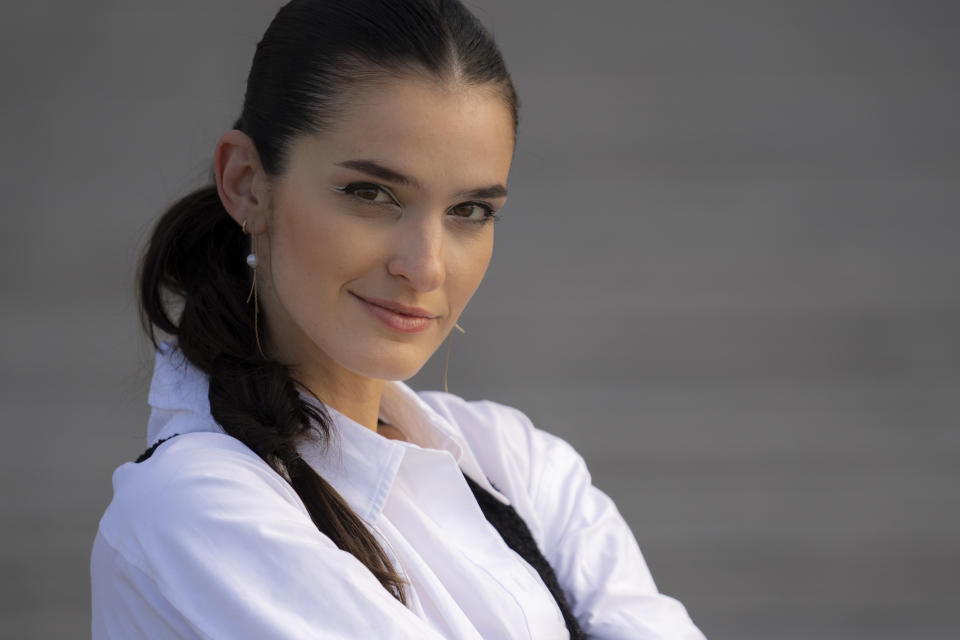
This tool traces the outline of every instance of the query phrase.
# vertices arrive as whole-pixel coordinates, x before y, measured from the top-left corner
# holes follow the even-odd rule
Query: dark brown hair
[[[344,499],[298,455],[297,442],[312,436],[328,443],[332,421],[323,410],[301,398],[288,366],[264,356],[258,348],[253,305],[246,303],[252,275],[244,260],[250,244],[223,206],[213,183],[180,199],[157,221],[141,263],[139,277],[140,308],[144,326],[155,347],[161,332],[173,336],[186,358],[209,376],[209,399],[212,416],[227,433],[243,442],[289,482],[300,496],[317,528],[342,549],[356,556],[396,598],[406,603],[404,584],[375,537]],[[518,103],[512,82],[492,36],[460,2],[451,0],[294,0],[279,10],[257,47],[248,79],[242,113],[234,126],[252,138],[265,171],[273,176],[282,174],[291,144],[298,136],[326,131],[349,106],[350,91],[378,78],[423,75],[437,80],[492,86],[500,92],[512,113],[516,132]],[[269,320],[260,318],[260,339]]]

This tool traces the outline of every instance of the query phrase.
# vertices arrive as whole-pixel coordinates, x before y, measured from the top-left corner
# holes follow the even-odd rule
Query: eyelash
[[[373,206],[385,204],[385,203],[371,201],[367,199],[356,196],[355,192],[361,188],[374,189],[386,194],[396,203],[396,199],[391,192],[378,184],[366,182],[355,182],[342,187],[330,187],[336,191],[342,193],[361,204]],[[458,204],[457,206],[465,204],[477,206],[485,211],[483,218],[477,220],[468,218],[461,216],[456,216],[460,221],[473,224],[483,224],[500,220],[500,217],[489,204],[483,202],[471,201],[467,201]]]

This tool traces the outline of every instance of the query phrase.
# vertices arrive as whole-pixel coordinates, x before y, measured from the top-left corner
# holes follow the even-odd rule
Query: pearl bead
[[[246,262],[251,269],[255,269],[258,265],[258,258],[255,253],[250,253],[246,258]]]

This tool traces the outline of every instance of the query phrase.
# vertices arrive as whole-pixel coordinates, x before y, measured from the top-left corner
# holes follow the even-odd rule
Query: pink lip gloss
[[[388,327],[398,332],[414,334],[422,332],[429,329],[435,318],[402,314],[371,303],[360,297],[355,295],[367,311]]]

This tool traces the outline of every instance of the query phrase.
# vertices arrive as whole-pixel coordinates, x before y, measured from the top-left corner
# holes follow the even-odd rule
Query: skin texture
[[[220,197],[231,216],[251,233],[251,243],[259,258],[257,277],[261,313],[268,331],[267,354],[292,366],[295,378],[333,408],[375,431],[383,381],[408,379],[419,370],[447,336],[485,275],[493,247],[493,219],[483,223],[486,204],[497,211],[506,198],[465,196],[466,191],[498,185],[506,187],[515,142],[511,114],[502,97],[491,87],[472,87],[415,78],[398,78],[374,85],[355,96],[334,128],[295,140],[283,175],[271,177],[263,171],[251,140],[240,131],[230,131],[219,141],[213,161]],[[421,333],[404,333],[391,328],[376,317],[356,295],[422,308],[435,317]],[[413,179],[417,184],[402,184],[339,163],[368,159]],[[353,194],[342,192],[353,183]]]

